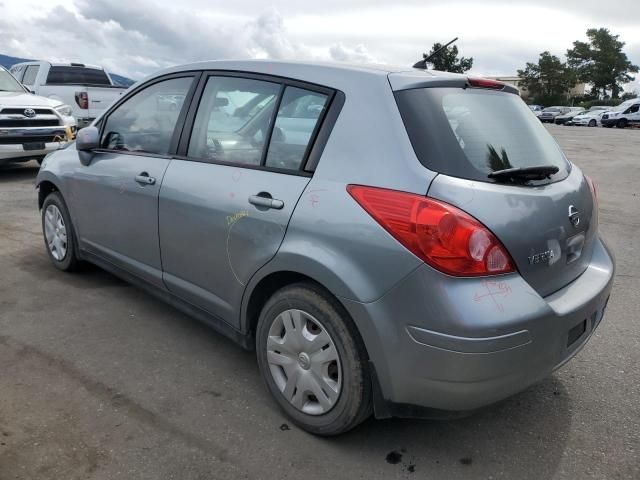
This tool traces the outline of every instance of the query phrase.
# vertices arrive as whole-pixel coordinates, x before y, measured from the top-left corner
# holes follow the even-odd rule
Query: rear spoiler
[[[417,69],[412,71],[393,73],[388,74],[389,82],[393,91],[407,90],[421,88],[441,88],[445,87],[454,88],[476,88],[495,90],[520,95],[519,89],[511,85],[505,83],[490,79],[474,77],[468,77],[464,75],[450,74],[445,73],[433,75],[434,71],[427,72]]]

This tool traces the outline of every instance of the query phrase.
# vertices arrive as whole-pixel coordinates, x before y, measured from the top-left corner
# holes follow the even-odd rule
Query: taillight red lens
[[[88,97],[88,93],[86,92],[76,92],[75,95],[75,100],[78,105],[81,109],[88,109],[89,102]]]
[[[481,223],[463,211],[443,202],[414,194],[386,189],[356,185],[348,185],[347,190],[363,209],[404,246],[429,265],[445,273],[456,276],[475,276],[501,274],[515,271],[512,259],[500,241]]]
[[[496,89],[503,89],[505,86],[505,84],[496,80],[480,78],[476,78],[468,77],[468,82],[471,87],[481,88]]]

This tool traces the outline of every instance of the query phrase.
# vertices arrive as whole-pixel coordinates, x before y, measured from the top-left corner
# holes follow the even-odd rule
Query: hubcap
[[[44,228],[45,237],[50,253],[55,260],[60,261],[65,258],[67,251],[67,232],[63,217],[57,206],[51,204],[46,209],[44,215],[45,215]]]
[[[271,325],[267,342],[267,359],[273,379],[287,401],[297,409],[310,415],[320,415],[328,412],[336,404],[341,391],[342,381],[340,360],[334,342],[322,324],[311,315],[301,310],[289,309],[278,315]]]

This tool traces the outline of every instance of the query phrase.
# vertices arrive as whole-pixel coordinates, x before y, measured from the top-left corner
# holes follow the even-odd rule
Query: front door
[[[328,94],[282,85],[279,81],[231,76],[211,76],[206,83],[183,160],[173,160],[167,170],[160,194],[159,208],[160,238],[165,284],[170,291],[237,327],[239,323],[238,310],[245,287],[254,273],[275,255],[284,237],[289,220],[310,176],[302,170],[314,129],[327,104]]]
[[[163,80],[143,89],[115,108],[105,119],[101,135],[101,146],[88,166],[79,164],[70,186],[70,192],[76,205],[82,205],[75,214],[81,248],[99,256],[147,281],[162,287],[161,265],[158,236],[158,196],[164,175],[171,161],[170,156],[174,133],[183,102],[193,81],[193,76]]]

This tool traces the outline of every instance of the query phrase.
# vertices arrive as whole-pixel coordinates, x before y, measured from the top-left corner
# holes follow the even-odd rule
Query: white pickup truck
[[[38,96],[31,93],[22,85],[6,70],[0,66],[0,164],[9,161],[27,161],[33,159],[41,161],[46,154],[68,145],[75,136],[76,128],[76,122],[72,115],[72,108],[58,100]]]
[[[14,77],[34,93],[40,96],[54,99],[71,106],[79,128],[87,126],[124,92],[127,87],[115,85],[107,72],[101,67],[77,63],[63,64],[40,61],[31,61],[13,65],[10,70]]]

